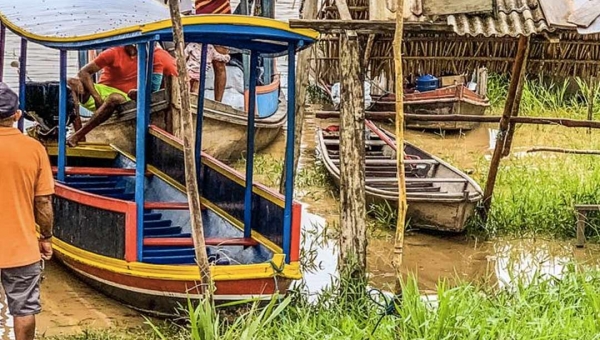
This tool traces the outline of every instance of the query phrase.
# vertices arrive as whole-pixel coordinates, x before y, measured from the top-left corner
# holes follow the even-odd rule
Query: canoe
[[[203,150],[220,161],[231,162],[237,160],[245,153],[247,140],[247,112],[213,100],[205,99],[204,104],[203,136],[202,140]],[[280,79],[276,76],[272,83],[264,86],[257,86],[257,117],[255,121],[255,150],[259,151],[271,144],[280,133],[287,119],[287,109],[285,99],[280,94]],[[88,142],[109,142],[130,153],[135,153],[135,121],[136,113],[135,102],[130,102],[121,109],[121,113],[115,116],[88,134]],[[182,133],[180,109],[180,92],[176,80],[172,80],[162,94],[154,94],[151,109],[151,122],[178,137],[182,137]],[[197,94],[191,94],[192,112],[195,121],[197,106]]]
[[[418,228],[454,232],[460,232],[464,230],[467,220],[474,215],[476,206],[483,196],[482,190],[475,181],[456,168],[410,143],[404,143],[406,183],[408,208],[407,215],[411,225]],[[366,197],[368,206],[388,203],[393,207],[397,207],[398,197],[397,166],[394,150],[372,130],[367,133],[368,138],[365,145],[366,165]],[[318,148],[326,168],[336,184],[340,185],[339,152],[339,135],[336,131],[336,127],[318,130]],[[390,133],[381,129],[389,140],[395,143],[395,137]]]
[[[404,94],[404,113],[435,115],[450,115],[455,114],[481,116],[490,106],[489,99],[481,97],[461,84],[437,89],[432,91],[408,93]],[[479,123],[471,122],[437,122],[415,121],[407,117],[406,120],[406,127],[413,129],[468,130],[477,127]],[[391,94],[375,99],[370,110],[377,111],[395,112],[395,95]]]
[[[136,226],[135,179],[135,157],[113,146],[88,143],[67,150],[67,180],[56,184],[55,207],[55,237],[54,246],[56,258],[89,284],[111,297],[133,308],[151,314],[164,315],[173,314],[178,304],[199,296],[198,283],[199,277],[190,230],[190,217],[184,185],[183,153],[181,141],[153,125],[149,132],[147,154],[148,169],[145,193],[146,197],[142,244],[138,238]],[[243,229],[244,207],[244,176],[208,155],[203,153],[201,176],[202,216],[212,275],[216,288],[214,299],[219,302],[251,299],[270,299],[274,293],[285,293],[292,281],[301,278],[299,263],[300,231],[300,205],[294,201],[290,261],[286,265],[283,244],[284,197],[259,184],[254,184],[252,236],[245,239]],[[47,145],[52,164],[56,165],[57,146]]]

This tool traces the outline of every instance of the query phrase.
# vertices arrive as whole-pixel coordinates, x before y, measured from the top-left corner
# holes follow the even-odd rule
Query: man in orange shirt
[[[130,100],[128,94],[137,88],[137,48],[133,45],[129,45],[107,49],[99,54],[94,60],[83,67],[78,74],[78,78],[70,78],[68,82],[76,107],[80,105],[95,113],[83,127],[78,117],[74,123],[76,131],[68,140],[69,146],[75,146],[79,141],[83,141],[86,134],[107,120],[118,106]],[[153,83],[155,83],[154,78],[160,75],[160,80],[156,80],[159,84],[162,79],[162,65],[155,61],[154,68]],[[100,71],[103,71],[97,84],[93,83],[92,75]]]
[[[52,247],[51,243],[53,224],[52,197],[54,190],[54,182],[48,156],[43,146],[35,140],[23,134],[12,126],[21,118],[21,113],[18,109],[18,97],[5,83],[0,83],[0,155],[0,206],[0,279],[7,299],[9,311],[14,318],[14,328],[16,340],[33,340],[35,335],[35,315],[41,311],[39,282],[41,277],[41,268],[40,259],[49,260],[52,255]],[[39,225],[39,240],[36,232],[36,224]]]

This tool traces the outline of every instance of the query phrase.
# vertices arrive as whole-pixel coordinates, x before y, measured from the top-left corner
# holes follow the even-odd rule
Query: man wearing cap
[[[14,125],[22,115],[18,108],[18,96],[5,84],[0,82],[0,179],[0,261],[0,282],[5,293],[10,314],[14,317],[14,331],[16,340],[33,340],[35,335],[35,315],[41,311],[40,296],[41,260],[49,260],[52,255],[52,247],[51,243],[53,224],[52,195],[54,194],[54,182],[48,156],[43,146],[37,141],[21,133]],[[36,223],[39,227],[39,238],[36,232]]]

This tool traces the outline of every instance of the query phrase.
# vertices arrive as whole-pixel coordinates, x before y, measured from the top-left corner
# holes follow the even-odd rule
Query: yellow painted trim
[[[136,262],[129,262],[100,255],[75,247],[54,237],[53,244],[53,248],[62,255],[74,261],[97,268],[115,273],[133,276],[142,278],[183,281],[195,281],[200,279],[197,265],[158,265]],[[212,279],[217,281],[244,280],[270,278],[275,275],[275,271],[270,263],[258,263],[260,264],[216,266],[210,266]],[[302,277],[298,261],[284,266],[281,276],[290,279],[299,279]],[[285,262],[285,256],[282,254],[275,254],[271,260],[276,267],[280,268]]]
[[[67,156],[74,157],[87,157],[91,158],[112,159],[116,159],[118,152],[109,145],[108,144],[92,143],[82,143],[76,147],[67,147]],[[58,155],[58,146],[54,143],[46,145],[46,149],[48,154],[54,156]]]
[[[238,229],[243,231],[244,227],[242,221],[238,220],[216,205],[205,198],[201,196],[201,204],[203,205],[208,209],[212,211]],[[149,171],[159,178],[183,193],[187,193],[185,187],[163,172],[153,166],[149,165],[147,167]],[[275,254],[283,254],[283,249],[263,235],[253,230],[251,233],[251,237],[260,243]],[[135,162],[135,157],[127,152],[121,150],[115,146],[112,146],[126,157]]]
[[[15,32],[22,37],[43,42],[69,43],[82,42],[99,39],[117,37],[121,35],[129,34],[138,32],[142,34],[151,34],[152,32],[171,27],[171,20],[165,20],[141,25],[137,25],[94,34],[72,37],[58,37],[37,35],[25,30],[16,24],[10,21],[5,15],[0,13],[0,21],[6,25],[11,30]],[[319,36],[319,33],[311,29],[291,29],[288,24],[284,22],[266,18],[249,16],[241,18],[240,15],[201,15],[197,16],[186,16],[182,17],[183,26],[223,24],[234,25],[239,25],[241,24],[258,27],[272,28],[297,34],[313,40]]]

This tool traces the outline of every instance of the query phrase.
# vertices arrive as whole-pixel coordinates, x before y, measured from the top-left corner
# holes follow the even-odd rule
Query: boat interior
[[[55,197],[58,215],[77,216],[85,220],[57,217],[56,236],[75,246],[105,256],[121,258],[136,247],[136,241],[128,235],[135,232],[135,167],[135,158],[112,147],[96,144],[84,144],[80,147],[68,149],[68,165],[65,181],[57,185],[61,194]],[[253,196],[253,224],[251,237],[245,237],[243,227],[245,186],[242,175],[204,154],[201,172],[202,217],[209,261],[216,265],[264,263],[269,261],[275,253],[282,253],[283,197],[259,185],[255,185]],[[157,127],[150,127],[147,153],[148,169],[145,181],[145,206],[143,222],[143,247],[139,262],[154,264],[187,265],[195,263],[195,254],[190,225],[190,215],[184,185],[183,153],[180,142]],[[81,224],[92,223],[91,219],[102,219],[104,223],[94,223],[98,228],[80,228]],[[54,167],[57,161],[55,145],[48,148]],[[87,200],[96,200],[94,205],[78,204]],[[67,198],[74,193],[78,197],[76,202]],[[124,230],[114,229],[124,221]],[[80,209],[96,210],[81,214]]]

